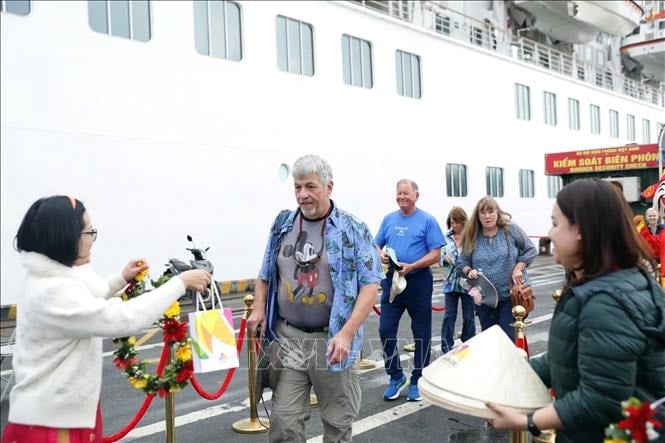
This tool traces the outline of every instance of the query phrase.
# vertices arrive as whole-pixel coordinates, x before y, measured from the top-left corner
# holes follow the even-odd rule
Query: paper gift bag
[[[189,313],[189,330],[191,342],[193,364],[195,373],[204,373],[238,367],[239,363],[231,308],[223,308],[217,291],[213,289],[213,304],[212,309],[206,309],[204,304],[199,302],[199,298],[197,294],[197,311]],[[218,303],[215,307],[215,298]],[[210,285],[214,288],[217,284]]]

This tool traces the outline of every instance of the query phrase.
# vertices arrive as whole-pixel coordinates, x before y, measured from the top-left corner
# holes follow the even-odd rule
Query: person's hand
[[[180,273],[178,276],[183,282],[186,288],[193,291],[199,292],[203,292],[210,284],[212,279],[210,274],[206,270],[194,269]]]
[[[472,269],[468,272],[467,276],[468,278],[473,279],[477,279],[479,274],[479,273],[476,269]]]
[[[490,402],[486,402],[486,406],[496,414],[498,418],[487,420],[495,429],[512,430],[523,430],[527,429],[527,419],[526,414],[511,408],[497,405]]]
[[[412,264],[402,263],[400,261],[399,265],[402,266],[402,270],[398,271],[398,273],[400,277],[404,277],[413,270],[413,268]]]
[[[445,255],[444,256],[444,262],[450,265],[453,264],[453,260],[451,256],[447,254]]]
[[[257,330],[260,325],[262,331],[266,331],[266,325],[267,323],[264,309],[256,309],[256,306],[252,311],[251,315],[247,318],[247,326],[256,336]]]
[[[477,287],[474,287],[469,290],[468,294],[473,300],[474,304],[478,306],[482,304],[482,295],[480,291],[479,291]]]
[[[389,262],[389,256],[388,252],[384,249],[383,248],[380,252],[380,257],[381,263],[386,264],[390,263]]]
[[[330,340],[326,353],[329,365],[340,363],[346,360],[349,354],[352,337],[344,331],[342,330]]]
[[[125,281],[128,282],[135,278],[139,273],[149,268],[149,266],[145,258],[139,258],[130,261],[124,268],[121,273]]]
[[[519,266],[515,266],[512,271],[512,282],[516,285],[521,285],[524,281],[523,273],[521,268]]]

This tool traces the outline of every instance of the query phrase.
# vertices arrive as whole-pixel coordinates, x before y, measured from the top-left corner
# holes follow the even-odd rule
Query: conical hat
[[[484,405],[487,401],[521,410],[525,412],[532,412],[549,404],[552,400],[546,387],[527,362],[522,351],[515,346],[499,326],[495,325],[458,346],[423,369],[418,385],[423,396],[437,406],[454,411],[483,418],[496,418],[495,414]]]

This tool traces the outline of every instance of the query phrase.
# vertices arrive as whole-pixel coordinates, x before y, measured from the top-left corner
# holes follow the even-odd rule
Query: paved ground
[[[383,368],[378,343],[378,316],[371,312],[365,327],[365,357],[377,361],[377,367],[360,373],[363,396],[360,414],[354,425],[354,442],[369,442],[440,441],[473,443],[482,442],[507,442],[508,435],[488,428],[483,420],[446,411],[424,401],[416,403],[406,402],[404,396],[393,402],[383,401],[382,394],[388,379]],[[247,435],[235,433],[232,429],[233,422],[249,417],[248,400],[246,349],[243,349],[240,365],[226,393],[217,401],[206,401],[188,387],[176,396],[176,437],[178,442],[266,442],[266,434]],[[110,340],[104,340],[104,352],[102,406],[106,434],[111,434],[122,428],[132,417],[143,399],[142,395],[127,384],[123,376],[112,364],[112,353],[115,347]],[[536,309],[530,317],[533,323],[527,330],[532,354],[543,352],[546,347],[550,320],[554,303],[549,295],[561,286],[563,275],[561,267],[552,263],[551,257],[539,257],[529,269],[538,299]],[[153,442],[165,442],[164,419],[164,401],[157,398],[136,428],[122,441]],[[142,359],[157,359],[161,350],[161,334],[157,333],[147,341],[140,353]],[[310,442],[321,442],[322,426],[316,407],[307,424],[307,437]],[[433,312],[433,360],[439,356],[440,332],[443,313]],[[198,375],[199,382],[211,392],[218,388],[226,372]],[[226,306],[234,308],[235,326],[239,327],[243,306],[240,296],[226,299]],[[406,345],[410,340],[410,321],[406,313],[400,326],[400,337]],[[3,429],[7,421],[8,403],[6,398],[1,403],[0,425]],[[443,305],[440,280],[435,286],[433,299],[436,306]],[[10,376],[10,358],[2,363],[2,377]],[[11,333],[11,324],[4,323],[2,328],[3,340]],[[270,391],[265,391],[265,407],[270,411]],[[403,366],[409,367],[411,359],[405,352]],[[461,327],[461,320],[457,319],[457,332]],[[154,330],[145,331],[151,335]]]

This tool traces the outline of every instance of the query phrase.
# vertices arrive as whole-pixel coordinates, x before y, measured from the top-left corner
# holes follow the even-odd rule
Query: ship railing
[[[657,88],[626,77],[608,66],[603,63],[595,64],[571,54],[562,52],[547,45],[541,44],[525,37],[513,34],[510,30],[493,25],[489,20],[481,21],[457,11],[437,1],[414,2],[409,0],[392,0],[388,1],[370,0],[349,0],[353,3],[451,38],[509,56],[522,62],[531,64],[619,93],[665,108],[665,88],[661,87]]]

